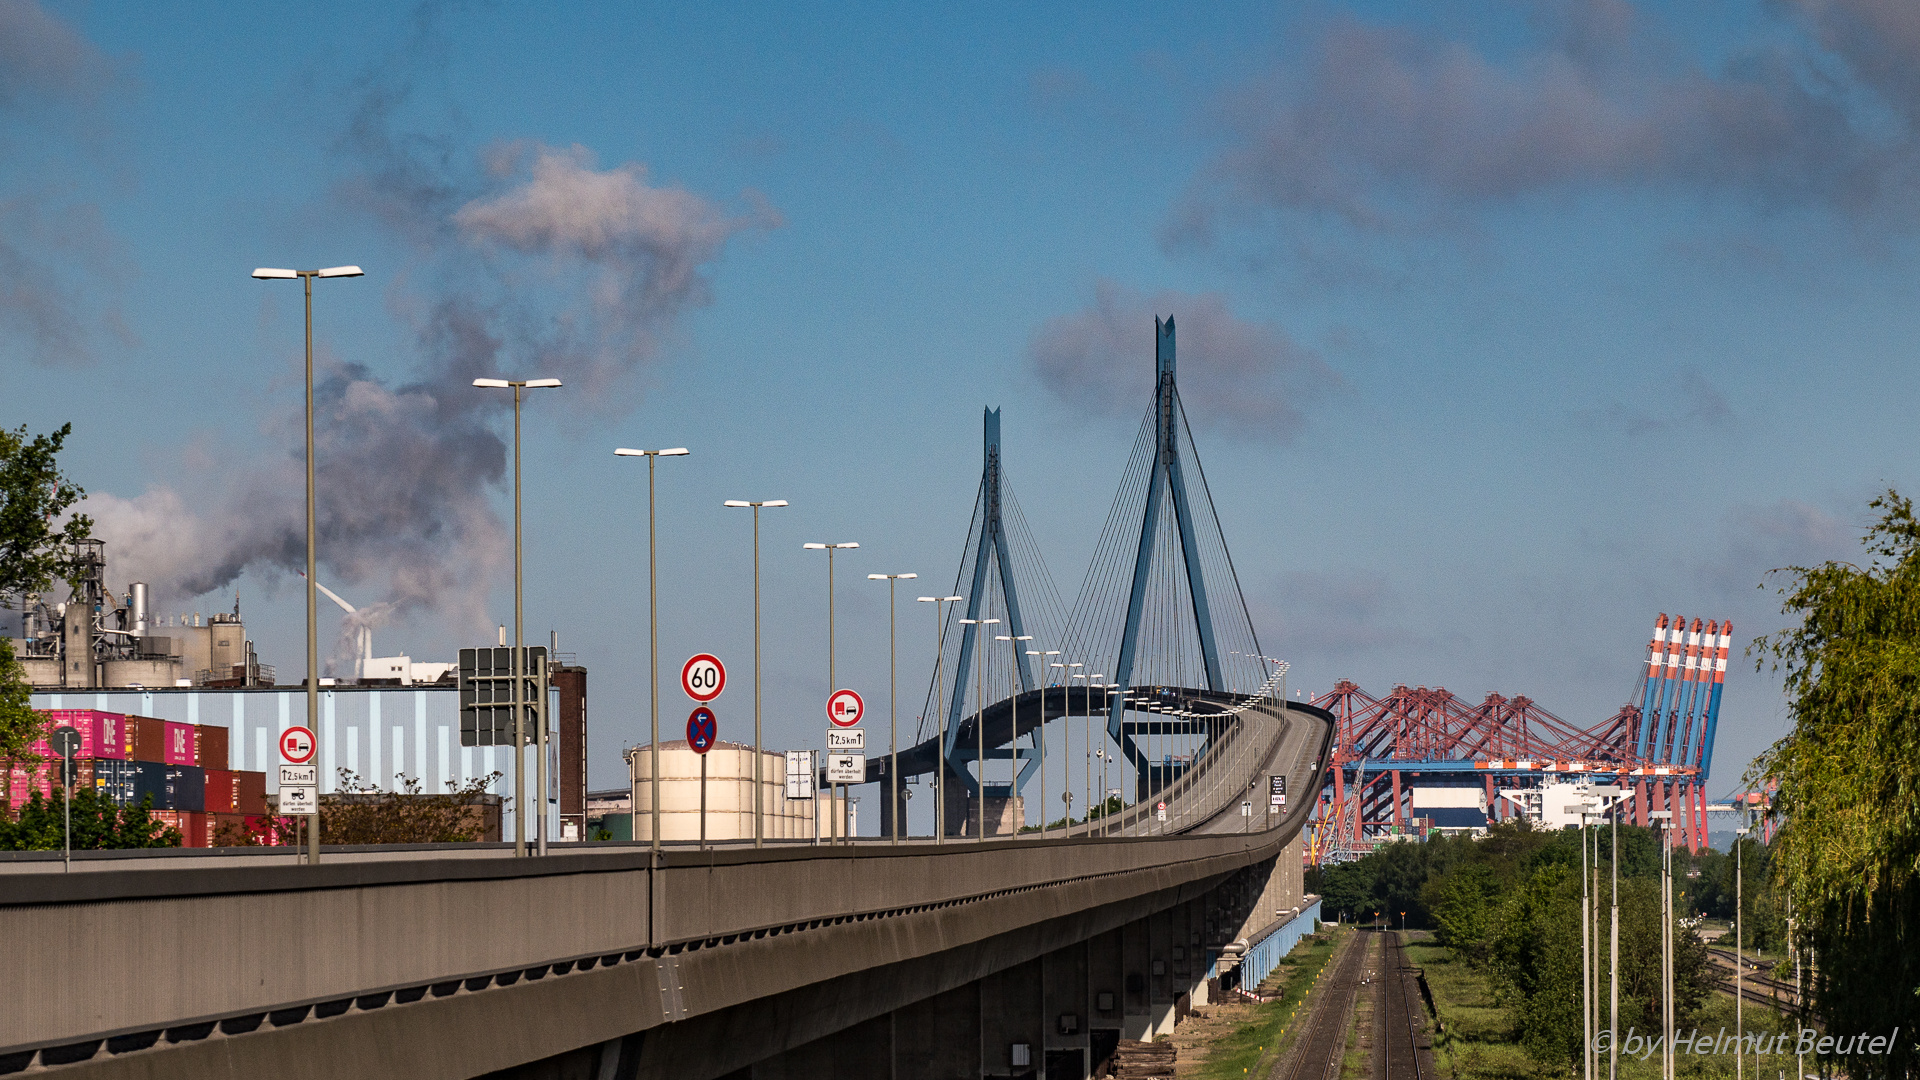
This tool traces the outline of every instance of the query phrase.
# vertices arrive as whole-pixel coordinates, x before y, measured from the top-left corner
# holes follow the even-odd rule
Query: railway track
[[[1384,1076],[1379,1080],[1431,1080],[1432,1070],[1427,1048],[1422,1045],[1424,1010],[1413,970],[1406,961],[1401,935],[1391,932],[1380,933],[1385,948],[1381,964],[1380,1006],[1375,1015],[1375,1032],[1384,1044]]]
[[[1742,978],[1741,996],[1749,1000],[1759,1001],[1770,1005],[1791,1007],[1796,998],[1796,992],[1793,984],[1764,973],[1767,968],[1750,960],[1744,960],[1731,950],[1708,947],[1708,952],[1719,966],[1729,970],[1718,981],[1730,994],[1733,990],[1732,968],[1744,963]]]
[[[1366,936],[1357,932],[1348,943],[1321,990],[1319,997],[1288,1056],[1276,1065],[1270,1080],[1339,1080],[1355,998],[1368,949]]]

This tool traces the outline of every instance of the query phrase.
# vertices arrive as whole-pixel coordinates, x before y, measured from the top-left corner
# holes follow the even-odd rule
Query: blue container
[[[196,766],[172,765],[150,762],[128,762],[137,770],[132,787],[131,803],[135,805],[151,796],[151,809],[160,810],[205,812],[205,770]]]

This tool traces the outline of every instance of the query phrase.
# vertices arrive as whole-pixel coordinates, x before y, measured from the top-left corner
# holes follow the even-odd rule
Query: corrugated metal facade
[[[337,791],[338,769],[345,768],[384,788],[393,788],[397,772],[419,778],[422,792],[434,794],[495,771],[504,774],[485,790],[512,799],[511,752],[505,747],[464,747],[460,746],[458,694],[454,686],[429,687],[323,687],[320,693],[319,754],[321,793]],[[277,792],[278,734],[305,719],[305,692],[298,688],[143,688],[34,693],[31,705],[37,709],[91,709],[229,729],[229,769],[265,771],[268,793]],[[559,839],[557,739],[549,735],[548,837]],[[533,786],[538,752],[529,747],[524,758],[529,791]],[[503,824],[507,837],[513,835],[513,814],[509,811]],[[548,715],[558,710],[555,690]]]

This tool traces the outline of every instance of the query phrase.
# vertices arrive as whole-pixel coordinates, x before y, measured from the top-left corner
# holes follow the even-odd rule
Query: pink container
[[[80,758],[104,758],[124,760],[126,756],[126,719],[124,715],[92,710],[63,710],[43,710],[49,718],[45,729],[50,733],[53,728],[64,725],[72,726],[79,732],[81,739]],[[46,757],[53,756],[47,741],[44,737],[31,744],[31,752]]]
[[[7,782],[8,803],[11,809],[16,810],[29,800],[31,792],[38,790],[43,798],[51,798],[53,782],[57,768],[51,763],[44,762],[33,765],[16,763],[10,767]]]
[[[194,725],[167,721],[165,725],[163,760],[165,764],[194,766],[198,764],[198,747]]]

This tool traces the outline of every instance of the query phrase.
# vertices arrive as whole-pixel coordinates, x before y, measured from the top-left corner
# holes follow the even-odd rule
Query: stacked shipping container
[[[73,726],[81,736],[76,785],[89,784],[119,805],[131,805],[150,799],[155,816],[180,832],[184,846],[209,846],[219,825],[230,819],[271,843],[272,831],[265,818],[265,773],[229,770],[227,729],[91,710],[45,710],[48,732],[59,725]],[[45,736],[30,747],[42,760],[36,763],[11,763],[7,776],[8,806],[16,809],[36,791],[49,798],[59,769]]]

